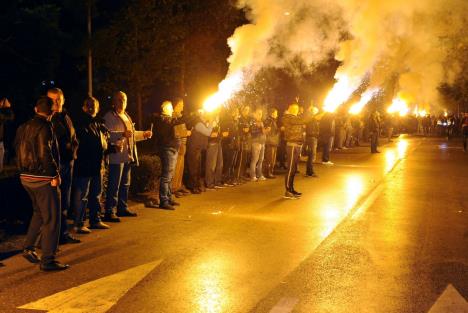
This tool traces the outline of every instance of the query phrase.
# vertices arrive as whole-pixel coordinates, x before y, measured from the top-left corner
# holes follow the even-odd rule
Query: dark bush
[[[155,155],[144,155],[139,157],[139,166],[132,169],[131,185],[130,190],[133,195],[148,192],[152,192],[157,190],[159,183],[159,179],[161,172],[161,165],[160,158]]]

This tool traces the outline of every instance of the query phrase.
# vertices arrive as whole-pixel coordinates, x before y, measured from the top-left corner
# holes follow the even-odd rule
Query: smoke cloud
[[[228,60],[230,64],[228,76],[241,71],[254,74],[263,67],[288,67],[292,60],[298,59],[306,65],[306,70],[312,70],[318,65],[328,59],[329,53],[334,53],[336,59],[342,62],[335,75],[338,82],[345,77],[353,89],[358,89],[365,79],[369,84],[369,88],[381,88],[388,85],[389,80],[394,80],[392,93],[405,95],[408,101],[426,108],[435,107],[439,104],[438,87],[442,82],[448,82],[456,76],[458,67],[447,58],[453,45],[449,41],[466,33],[467,25],[468,0],[396,0],[388,1],[366,0],[239,0],[237,6],[246,11],[250,24],[239,27],[228,41],[232,54]]]

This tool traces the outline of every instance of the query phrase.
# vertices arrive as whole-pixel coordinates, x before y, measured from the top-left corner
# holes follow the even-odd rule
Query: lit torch
[[[353,87],[348,76],[344,76],[339,78],[338,82],[334,85],[331,91],[330,91],[325,99],[323,109],[327,112],[335,112],[338,107],[349,99],[349,98],[356,89],[357,88]]]
[[[226,103],[235,93],[239,91],[242,85],[243,77],[242,72],[237,72],[237,73],[230,75],[224,80],[220,83],[218,87],[218,91],[214,94],[207,98],[203,104],[203,110],[207,112],[212,112],[218,109],[222,105]]]
[[[392,104],[387,110],[387,112],[391,114],[395,113],[399,113],[400,117],[401,115],[402,117],[407,115],[409,111],[409,109],[408,105],[406,101],[400,97],[396,97],[398,98],[393,99]]]
[[[349,110],[349,113],[355,115],[359,114],[365,106],[366,104],[370,102],[375,95],[375,94],[379,92],[379,88],[374,88],[363,93],[359,102],[351,106]]]

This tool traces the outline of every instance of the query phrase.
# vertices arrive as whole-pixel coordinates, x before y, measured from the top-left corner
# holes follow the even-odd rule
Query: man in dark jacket
[[[240,149],[240,142],[239,137],[238,126],[239,112],[237,108],[233,108],[231,112],[226,112],[221,121],[222,133],[227,135],[222,139],[223,165],[223,182],[227,185],[232,187],[235,183],[235,168]]]
[[[266,119],[264,124],[266,132],[265,157],[264,162],[265,173],[266,173],[265,177],[270,179],[275,178],[274,174],[274,170],[276,162],[277,149],[279,144],[280,139],[280,135],[277,123],[278,115],[278,111],[276,108],[272,108],[270,111],[269,117]]]
[[[313,167],[313,163],[316,159],[317,147],[320,129],[319,124],[318,115],[317,117],[318,112],[318,108],[311,106],[308,111],[314,116],[306,125],[306,142],[305,140],[307,155],[307,164],[305,177],[318,177],[314,171]]]
[[[71,205],[71,189],[73,170],[74,161],[76,157],[76,153],[78,146],[75,130],[71,119],[63,107],[65,100],[62,90],[58,88],[53,88],[47,91],[47,96],[54,101],[53,111],[54,113],[51,120],[55,136],[56,136],[59,148],[60,160],[60,168],[61,186],[60,184],[61,198],[62,220],[61,229],[60,244],[74,243],[78,243],[81,241],[71,236],[68,230],[68,226],[66,221],[67,217],[72,218],[70,203]]]
[[[82,110],[75,120],[76,132],[80,144],[77,151],[77,157],[75,161],[74,168],[72,198],[72,205],[75,217],[75,232],[82,234],[90,234],[90,229],[107,229],[110,227],[101,221],[101,207],[100,200],[102,189],[102,175],[101,171],[105,153],[108,147],[109,132],[102,122],[96,118],[99,108],[99,103],[94,97],[88,97],[83,104]],[[86,208],[89,207],[89,220],[90,228],[84,226],[84,221],[86,217]]]
[[[371,153],[380,153],[377,148],[378,146],[378,141],[380,133],[380,126],[381,122],[380,115],[378,111],[374,111],[369,115],[368,125],[371,138],[371,146],[370,144],[371,149]]]
[[[334,165],[330,160],[330,153],[333,146],[335,130],[335,118],[334,113],[326,112],[321,119],[319,124],[320,128],[319,132],[320,136],[319,139],[321,144],[323,148],[322,159],[322,164],[329,165]]]
[[[41,270],[52,271],[68,269],[68,265],[62,264],[55,260],[59,239],[61,219],[60,196],[60,183],[59,166],[60,162],[57,143],[51,124],[48,120],[52,113],[53,100],[47,97],[41,97],[37,102],[35,108],[36,114],[33,119],[25,123],[18,129],[16,139],[16,153],[21,182],[31,199],[33,207],[33,214],[24,245],[23,256],[32,263],[40,263]],[[41,241],[42,259],[36,254],[36,243],[39,237]]]
[[[199,110],[198,114],[198,118],[194,121],[193,125],[194,125],[191,136],[189,137],[187,147],[187,159],[189,174],[189,186],[188,186],[192,193],[197,194],[201,194],[201,156],[202,150],[206,150],[208,145],[208,138],[212,135],[213,127],[214,126],[212,122],[210,123],[206,117],[205,112]]]
[[[161,106],[161,114],[155,119],[155,134],[157,146],[157,151],[161,160],[161,172],[159,194],[160,202],[159,207],[166,210],[174,210],[174,206],[180,205],[172,199],[172,181],[177,160],[178,151],[180,146],[180,138],[175,138],[174,127],[175,119],[172,118],[173,112],[173,107],[171,101],[164,101]]]
[[[305,125],[309,122],[312,117],[308,116],[302,117],[298,117],[299,110],[299,106],[296,102],[289,105],[287,112],[283,115],[282,123],[285,130],[285,136],[287,156],[288,171],[285,177],[285,193],[284,198],[289,199],[298,199],[302,194],[294,189],[294,180],[304,140],[304,131]]]
[[[245,176],[246,168],[251,148],[250,143],[251,135],[250,130],[252,122],[252,118],[250,116],[250,106],[244,106],[241,111],[241,117],[239,118],[238,127],[240,135],[240,149],[237,167],[236,168],[236,183],[242,183]]]

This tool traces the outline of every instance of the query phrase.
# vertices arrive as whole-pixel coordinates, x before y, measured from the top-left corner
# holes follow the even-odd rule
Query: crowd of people
[[[322,112],[312,105],[304,108],[293,101],[282,114],[275,108],[251,107],[247,105],[209,111],[199,110],[186,115],[183,98],[163,102],[150,120],[151,129],[137,130],[127,110],[127,96],[123,91],[116,92],[112,98],[112,109],[99,116],[100,102],[91,96],[86,98],[79,113],[71,117],[63,107],[66,98],[59,88],[52,88],[36,102],[34,118],[18,127],[15,142],[16,156],[21,182],[31,199],[33,206],[33,214],[24,245],[23,256],[32,263],[40,263],[40,268],[45,271],[63,270],[69,267],[57,261],[55,257],[59,244],[80,243],[80,239],[73,236],[68,227],[67,219],[73,220],[73,233],[88,234],[95,229],[109,229],[111,223],[119,223],[123,217],[136,217],[137,213],[129,209],[128,201],[132,167],[138,165],[137,142],[148,140],[151,152],[159,157],[161,168],[159,179],[159,200],[147,201],[146,206],[173,211],[179,204],[175,199],[188,195],[276,178],[275,171],[285,170],[283,198],[293,200],[302,197],[294,184],[301,156],[307,158],[304,176],[317,178],[314,168],[318,150],[322,150],[321,163],[331,167],[330,152],[361,145],[362,141],[370,141],[370,153],[378,153],[378,140],[384,135],[390,142],[396,128],[394,118],[390,115],[383,117],[376,110],[364,115],[353,115],[341,112],[336,113]],[[1,121],[14,118],[9,100],[2,100],[0,108]],[[464,118],[465,147],[468,134],[468,115]],[[104,168],[107,168],[105,194],[102,202]],[[42,252],[41,258],[35,250],[40,244]],[[0,140],[3,134],[0,126]]]

